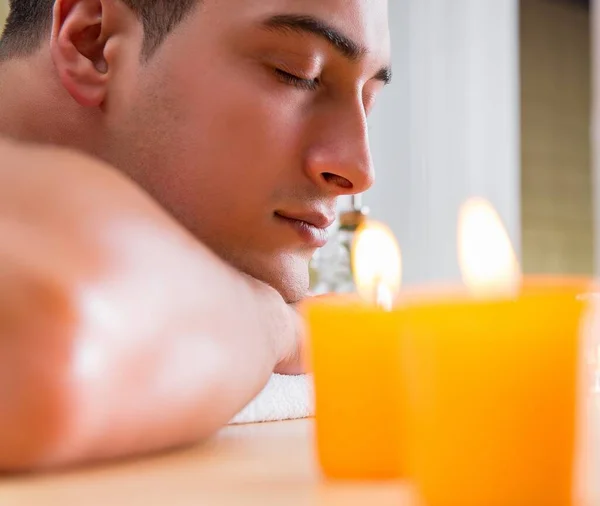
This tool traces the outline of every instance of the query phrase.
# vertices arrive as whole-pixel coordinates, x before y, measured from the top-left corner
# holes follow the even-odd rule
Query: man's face
[[[125,87],[127,106],[109,116],[108,158],[145,188],[184,225],[215,252],[241,270],[276,287],[289,303],[305,297],[308,287],[308,262],[326,238],[326,229],[334,218],[335,203],[338,196],[363,192],[372,184],[373,171],[368,142],[366,117],[384,83],[389,59],[389,37],[387,21],[387,0],[206,0],[164,43],[150,61],[140,66],[135,82]]]

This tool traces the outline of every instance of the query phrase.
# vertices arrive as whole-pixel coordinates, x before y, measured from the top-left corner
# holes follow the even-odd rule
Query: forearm
[[[224,311],[218,301],[199,310],[193,318],[175,311],[171,316],[181,324],[168,324],[159,314],[147,319],[158,326],[153,330],[137,329],[128,324],[120,329],[109,329],[106,322],[88,320],[90,316],[81,314],[75,320],[77,301],[51,303],[33,326],[22,325],[19,333],[9,337],[20,339],[18,343],[5,341],[0,352],[3,386],[0,444],[0,467],[5,469],[47,467],[149,452],[199,440],[210,435],[229,420],[258,393],[267,381],[276,363],[276,354],[262,334],[266,329],[257,316],[269,304],[257,304],[248,287],[238,286],[228,299],[236,312]],[[55,312],[60,303],[68,309],[63,313]]]
[[[124,329],[109,336],[102,332],[88,339],[82,338],[80,352],[95,371],[78,384],[77,411],[81,416],[75,425],[82,428],[95,428],[89,436],[65,447],[70,454],[65,460],[91,459],[129,455],[196,441],[209,436],[226,423],[264,387],[276,364],[281,351],[275,349],[272,343],[268,321],[282,306],[274,300],[279,294],[267,295],[236,278],[229,279],[214,266],[212,272],[197,281],[219,286],[215,293],[181,288],[177,293],[165,294],[167,299],[184,301],[179,307],[166,308],[154,307],[153,326]],[[95,332],[103,328],[100,321],[92,324]],[[134,314],[136,309],[131,307],[123,314]],[[120,344],[130,337],[127,347]],[[104,359],[97,357],[104,353]]]

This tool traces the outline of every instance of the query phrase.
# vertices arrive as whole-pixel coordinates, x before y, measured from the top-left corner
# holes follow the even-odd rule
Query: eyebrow
[[[270,17],[261,23],[263,27],[270,30],[291,31],[298,33],[307,33],[315,35],[325,40],[344,57],[351,62],[356,62],[369,53],[367,49],[322,20],[311,16],[290,14],[282,14]],[[383,67],[375,74],[374,79],[381,81],[386,85],[391,83],[392,77],[392,71],[390,67]]]

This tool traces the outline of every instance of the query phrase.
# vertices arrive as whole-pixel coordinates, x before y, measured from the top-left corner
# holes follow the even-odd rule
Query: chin
[[[268,284],[277,290],[288,304],[291,304],[299,302],[307,297],[309,292],[309,279],[308,266],[304,264],[293,270],[289,269],[277,269],[271,270],[267,268],[261,269],[252,275],[258,279]]]
[[[298,303],[309,295],[309,272],[308,261],[300,255],[283,254],[266,257],[262,255],[245,254],[229,258],[229,262],[241,271],[269,285],[278,291],[288,304]]]
[[[271,282],[271,286],[272,286],[279,291],[286,303],[291,304],[297,303],[303,300],[308,297],[309,292],[308,279],[308,275],[306,283],[302,283],[301,285],[286,284],[278,283],[282,286],[277,286]]]

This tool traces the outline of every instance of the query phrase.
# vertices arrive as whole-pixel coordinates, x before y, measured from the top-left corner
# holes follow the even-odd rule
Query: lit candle
[[[410,474],[425,503],[429,506],[567,506],[572,504],[577,402],[577,375],[581,325],[586,302],[580,295],[590,289],[588,282],[568,279],[522,279],[514,252],[500,219],[491,206],[482,200],[472,200],[462,209],[459,228],[460,258],[466,289],[451,294],[431,293],[409,300],[403,312],[403,328],[406,332],[402,352],[408,433]]]
[[[332,296],[308,302],[304,308],[310,335],[309,348],[315,388],[316,434],[318,455],[322,471],[327,477],[346,479],[382,479],[398,477],[401,472],[400,456],[399,369],[400,338],[399,315],[392,307],[401,284],[401,254],[395,240],[388,228],[376,222],[367,222],[357,232],[352,254],[354,274],[359,296]]]

